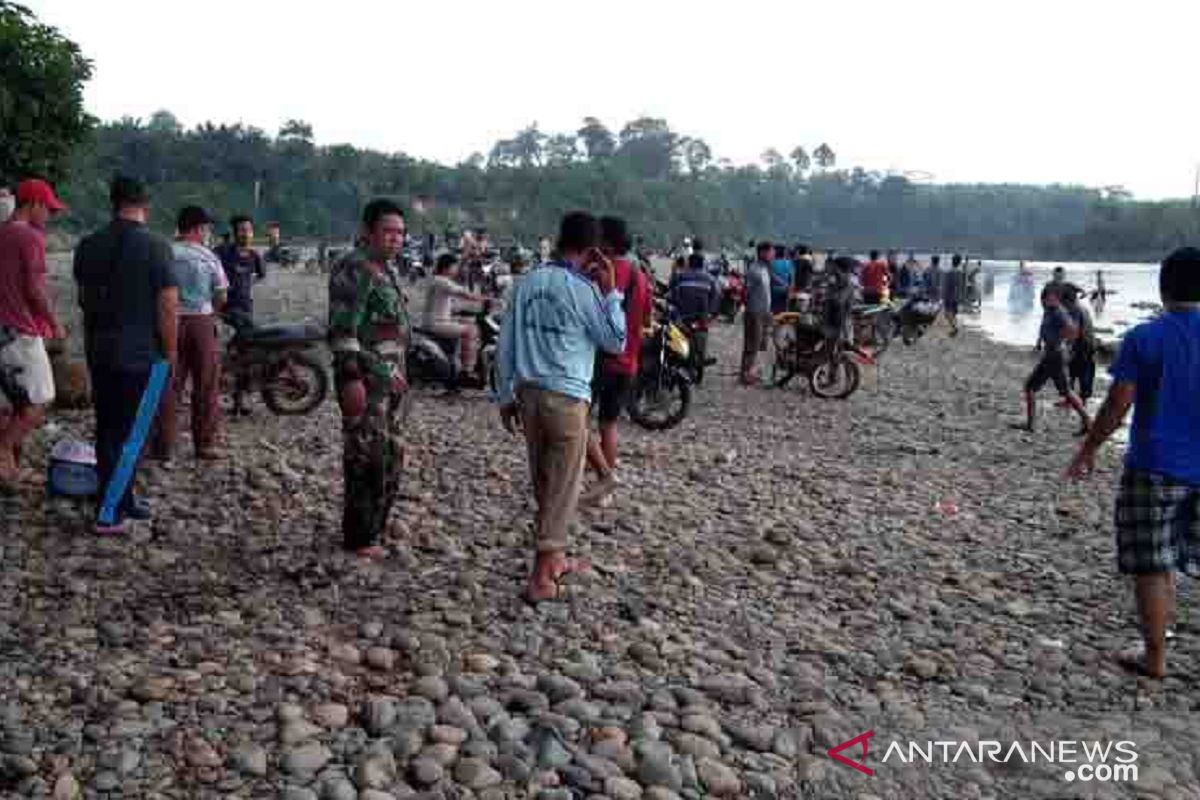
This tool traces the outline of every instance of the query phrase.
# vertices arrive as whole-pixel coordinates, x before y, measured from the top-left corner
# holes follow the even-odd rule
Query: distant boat
[[[1035,296],[1034,279],[1032,273],[1022,271],[1015,276],[1010,286],[1008,298],[1008,306],[1011,313],[1018,314],[1027,313],[1033,309]]]

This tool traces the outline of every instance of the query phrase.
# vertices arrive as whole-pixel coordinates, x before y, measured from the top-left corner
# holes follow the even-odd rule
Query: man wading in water
[[[1080,478],[1093,470],[1096,451],[1120,426],[1131,405],[1135,409],[1116,508],[1116,531],[1119,572],[1133,575],[1145,650],[1144,658],[1126,665],[1151,678],[1161,678],[1165,673],[1165,632],[1175,609],[1175,571],[1194,576],[1200,574],[1200,248],[1183,248],[1172,253],[1162,264],[1159,287],[1166,313],[1129,331],[1110,370],[1113,382],[1092,430],[1068,468],[1067,477]]]
[[[407,383],[404,377],[406,344],[409,337],[409,319],[398,276],[392,266],[404,240],[405,222],[402,210],[391,201],[379,199],[368,204],[364,211],[365,246],[350,253],[333,268],[329,281],[329,334],[340,407],[343,415],[344,469],[344,504],[343,525],[344,547],[371,561],[386,556],[380,541],[398,490],[403,454],[401,427]]]
[[[588,422],[591,387],[597,349],[612,355],[622,354],[627,339],[621,293],[616,288],[613,262],[599,251],[600,227],[595,217],[582,211],[564,216],[557,248],[558,259],[533,270],[518,284],[500,332],[497,366],[501,424],[513,435],[519,425],[524,431],[537,507],[535,528],[537,555],[525,596],[532,603],[558,598],[560,581],[567,575],[589,569],[585,563],[567,558],[568,528],[575,515],[589,439]]]
[[[1071,391],[1068,378],[1068,349],[1070,341],[1079,337],[1079,330],[1063,307],[1057,290],[1049,285],[1043,290],[1042,301],[1044,312],[1040,330],[1038,346],[1043,349],[1041,359],[1025,383],[1023,395],[1027,416],[1025,424],[1014,424],[1013,428],[1030,432],[1034,430],[1036,414],[1036,395],[1047,382],[1052,382],[1066,404],[1079,415],[1081,422],[1080,435],[1087,433],[1090,423],[1086,408],[1080,397]]]

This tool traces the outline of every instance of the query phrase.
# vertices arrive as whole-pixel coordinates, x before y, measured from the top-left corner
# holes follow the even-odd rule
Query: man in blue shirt
[[[627,337],[621,293],[615,289],[614,265],[598,248],[601,227],[592,215],[577,211],[563,217],[557,251],[559,258],[532,271],[517,285],[500,331],[497,365],[501,420],[506,430],[514,434],[518,425],[524,430],[538,511],[535,524],[537,556],[525,597],[533,603],[557,598],[561,578],[588,567],[566,557],[568,527],[576,512],[589,437],[588,418],[596,350],[615,355],[622,354]]]
[[[771,264],[770,274],[771,278],[771,309],[772,314],[785,312],[787,308],[789,290],[792,286],[794,281],[794,266],[792,260],[787,257],[786,247],[781,244],[776,244],[774,250],[774,259]]]
[[[706,319],[716,312],[720,297],[718,282],[706,269],[703,256],[694,252],[688,259],[687,268],[672,275],[670,282],[670,300],[684,321],[693,321],[699,319]]]
[[[1174,611],[1174,572],[1200,575],[1200,248],[1177,249],[1162,263],[1159,287],[1166,313],[1135,328],[1126,335],[1110,371],[1113,382],[1093,428],[1067,470],[1068,477],[1079,478],[1093,471],[1096,450],[1121,424],[1131,405],[1135,407],[1116,510],[1116,531],[1119,571],[1135,576],[1136,597],[1145,645],[1145,660],[1131,665],[1147,677],[1160,678],[1165,674],[1165,639],[1168,622]]]
[[[1079,435],[1086,434],[1091,424],[1084,403],[1070,388],[1067,370],[1071,343],[1078,338],[1079,330],[1063,306],[1058,291],[1048,286],[1043,290],[1042,301],[1044,311],[1039,334],[1039,347],[1043,349],[1041,358],[1024,385],[1023,397],[1027,415],[1026,422],[1013,427],[1033,433],[1036,416],[1036,395],[1046,384],[1052,382],[1066,405],[1073,409],[1080,417],[1081,425]]]
[[[696,384],[702,383],[704,368],[710,365],[707,353],[707,321],[718,311],[720,300],[720,289],[717,279],[707,270],[703,254],[694,253],[689,257],[687,268],[673,274],[670,283],[670,300],[685,324],[693,351]]]

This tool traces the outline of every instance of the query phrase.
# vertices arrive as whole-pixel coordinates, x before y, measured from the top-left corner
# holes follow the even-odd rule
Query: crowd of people
[[[569,556],[568,529],[580,503],[603,503],[618,488],[618,421],[637,371],[641,334],[654,310],[655,278],[638,257],[625,220],[575,211],[563,217],[557,241],[533,270],[518,272],[505,291],[496,365],[500,425],[524,439],[536,505],[536,555],[523,596],[532,604],[554,599],[564,578],[589,566]],[[131,448],[170,459],[174,442],[174,396],[190,382],[193,437],[198,459],[216,459],[218,349],[215,314],[253,314],[251,287],[265,275],[249,217],[233,218],[234,241],[210,250],[212,218],[198,206],[179,210],[174,242],[148,229],[149,191],[136,179],[116,178],[110,188],[112,221],[78,243],[73,264],[95,411],[95,446],[101,495],[118,494],[117,519],[96,521],[96,534],[120,535],[127,520],[149,517],[149,504],[134,492],[132,475],[115,475],[115,465]],[[1082,445],[1066,474],[1080,478],[1092,469],[1097,450],[1135,408],[1116,516],[1119,569],[1134,576],[1145,644],[1144,674],[1160,678],[1165,669],[1164,637],[1173,609],[1173,572],[1200,573],[1200,295],[1200,250],[1185,247],[1163,261],[1159,283],[1165,311],[1127,334],[1111,371],[1113,382],[1094,422],[1086,412],[1096,370],[1090,318],[1078,300],[1084,294],[1059,274],[1044,288],[1039,362],[1025,385],[1026,429],[1033,429],[1036,391],[1051,382],[1081,420]],[[366,204],[358,247],[335,264],[329,275],[329,338],[344,447],[343,547],[368,560],[385,557],[382,544],[404,464],[404,416],[409,396],[405,357],[411,319],[395,262],[406,240],[405,211],[388,199]],[[0,386],[13,409],[0,431],[0,481],[17,477],[23,440],[41,423],[56,391],[44,341],[65,336],[46,289],[45,227],[65,207],[45,181],[28,180],[16,187],[9,219],[0,224]],[[959,255],[944,272],[936,254],[927,265],[873,252],[865,263],[831,252],[819,261],[810,249],[759,242],[744,268],[744,342],[740,379],[757,384],[756,364],[774,313],[787,309],[799,294],[824,292],[834,307],[917,295],[941,301],[951,324],[975,277]],[[685,319],[708,316],[720,301],[720,284],[697,241],[665,287],[670,301]],[[457,282],[458,259],[439,258],[422,311],[423,325],[442,326],[460,339],[463,363],[475,357],[472,336],[452,321],[454,300],[482,301],[483,296]],[[173,371],[150,442],[131,441],[155,365],[166,363]]]
[[[254,223],[242,214],[229,221],[234,240],[209,249],[214,220],[204,209],[191,205],[178,211],[173,242],[149,230],[150,194],[141,180],[117,176],[110,185],[111,223],[81,239],[74,252],[73,271],[82,320],[82,340],[95,416],[95,450],[97,478],[103,498],[123,453],[132,447],[149,459],[164,461],[173,458],[177,431],[177,397],[190,387],[191,430],[196,457],[204,462],[219,459],[218,436],[220,420],[220,346],[216,315],[253,315],[252,285],[265,276],[264,257],[253,247]],[[66,337],[48,293],[45,234],[49,219],[67,209],[46,181],[29,179],[18,184],[7,221],[0,225],[0,381],[11,411],[0,435],[0,482],[12,483],[19,478],[22,443],[42,422],[56,390],[46,342]],[[120,535],[127,520],[149,518],[149,503],[134,493],[134,474],[123,475],[115,519],[95,522],[97,534]],[[146,396],[158,397],[154,423],[144,441],[133,441],[134,421]],[[172,367],[162,392],[151,392],[151,371],[160,362]],[[236,414],[246,414],[241,391],[234,393]]]

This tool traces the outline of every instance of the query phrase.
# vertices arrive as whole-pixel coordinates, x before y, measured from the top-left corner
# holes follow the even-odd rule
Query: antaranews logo
[[[924,742],[909,741],[904,743],[892,741],[885,751],[881,763],[886,764],[891,758],[900,763],[942,763],[955,764],[961,761],[981,764],[986,762],[1005,763],[1016,760],[1029,764],[1044,763],[1064,766],[1063,779],[1068,782],[1125,782],[1138,780],[1137,751],[1133,741],[1096,741],[1058,740],[1002,743],[994,740],[982,740],[977,742],[928,740]],[[871,776],[875,773],[866,763],[870,741],[875,734],[872,729],[827,750],[828,755],[839,763]],[[851,760],[842,752],[860,748],[858,760]]]

